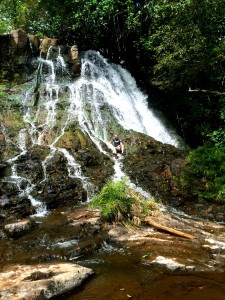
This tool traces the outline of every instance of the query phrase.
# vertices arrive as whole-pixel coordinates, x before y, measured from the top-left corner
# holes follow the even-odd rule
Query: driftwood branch
[[[225,95],[225,92],[214,91],[201,89],[191,89],[190,86],[188,92],[196,92],[205,93],[211,95],[218,96]]]
[[[147,217],[145,220],[146,223],[153,226],[154,227],[161,230],[177,235],[183,237],[191,239],[195,239],[196,237],[186,233],[170,228],[162,225],[156,222],[152,221],[150,217]]]

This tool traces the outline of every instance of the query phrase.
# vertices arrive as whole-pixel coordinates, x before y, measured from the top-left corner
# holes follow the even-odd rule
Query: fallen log
[[[176,230],[160,224],[154,221],[152,221],[150,217],[147,217],[145,220],[146,223],[153,226],[154,227],[161,230],[166,231],[173,234],[183,237],[191,239],[195,239],[196,237],[186,233]]]

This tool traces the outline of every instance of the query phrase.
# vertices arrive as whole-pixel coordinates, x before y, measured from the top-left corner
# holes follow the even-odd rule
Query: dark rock
[[[1,209],[3,214],[4,214],[4,219],[9,219],[12,221],[18,220],[19,219],[24,218],[33,214],[34,210],[31,205],[31,204],[30,200],[25,197],[24,198],[17,195],[2,195],[1,198],[3,200]]]
[[[18,175],[22,176],[31,180],[36,181],[39,179],[43,179],[43,172],[42,163],[38,158],[34,156],[30,153],[23,154],[25,155],[20,156],[16,162],[17,172],[18,170]]]
[[[185,158],[187,155],[186,151],[182,150],[170,145],[164,144],[155,140],[154,139],[143,134],[133,133],[131,135],[127,136],[125,142],[127,146],[127,154],[124,159],[124,169],[130,176],[133,182],[141,186],[144,190],[148,191],[153,195],[159,197],[168,203],[170,201],[179,203],[180,199],[184,197],[184,192],[178,189],[177,183],[174,177],[178,175],[185,163]]]
[[[34,220],[27,219],[14,223],[6,224],[4,227],[4,229],[6,233],[9,237],[16,238],[18,238],[30,232],[35,226],[36,225]]]
[[[0,177],[10,176],[11,174],[11,166],[7,163],[3,163],[1,164],[0,165]]]

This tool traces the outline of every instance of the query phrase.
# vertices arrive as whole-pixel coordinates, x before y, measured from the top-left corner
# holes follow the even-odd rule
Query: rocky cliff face
[[[36,36],[27,34],[21,29],[16,29],[18,30],[13,30],[10,34],[0,35],[0,82],[13,83],[13,82],[20,83],[25,82],[30,80],[33,74],[37,67],[36,58],[41,57],[45,58],[49,47],[53,47],[53,48],[58,46],[56,39],[48,38],[40,39]],[[80,67],[80,62],[77,45],[72,45],[70,46],[65,46],[61,47],[62,51],[62,54],[70,67],[70,70],[73,77],[79,75]]]
[[[129,155],[126,156],[124,165],[124,169],[127,174],[129,174],[130,178],[143,188],[143,189],[148,191],[158,199],[165,203],[169,203],[173,205],[180,205],[189,198],[188,193],[180,189],[177,179],[182,169],[185,167],[186,163],[185,159],[188,152],[177,148],[171,145],[165,144],[158,142],[152,138],[139,133],[137,133],[126,138],[126,142],[130,148],[128,151]]]

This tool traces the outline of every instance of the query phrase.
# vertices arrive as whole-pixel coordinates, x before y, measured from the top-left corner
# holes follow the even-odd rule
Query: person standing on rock
[[[110,139],[110,144],[114,145],[113,146],[113,154],[116,155],[119,153],[124,154],[124,146],[118,135],[119,134],[115,134],[113,139],[111,141]]]

